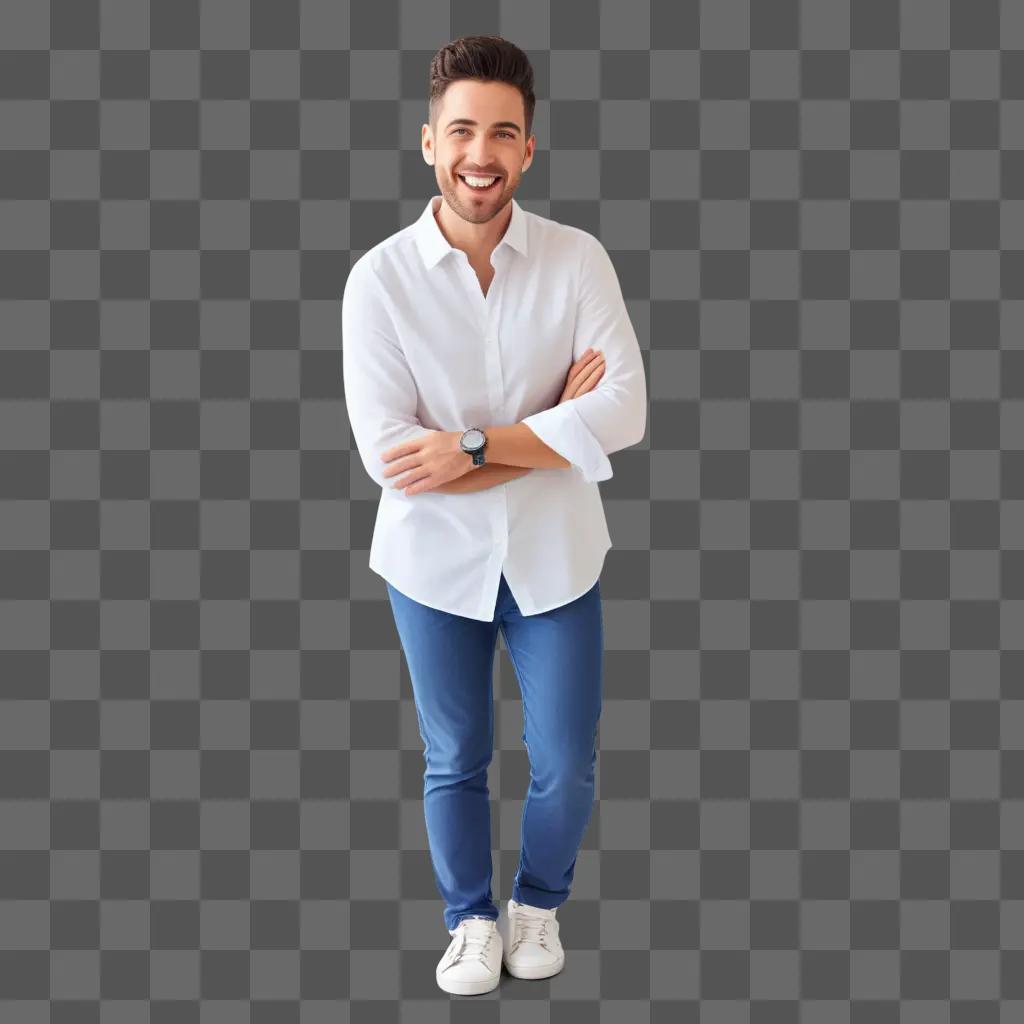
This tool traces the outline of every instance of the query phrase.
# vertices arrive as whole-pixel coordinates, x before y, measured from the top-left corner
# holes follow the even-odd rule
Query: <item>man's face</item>
[[[535,137],[525,138],[525,119],[523,98],[518,89],[505,83],[461,80],[451,84],[443,96],[431,147],[429,126],[424,126],[424,151],[433,152],[436,181],[447,204],[465,220],[474,223],[484,223],[498,214],[511,199],[532,159]],[[462,175],[496,180],[486,189],[477,188],[465,181]]]

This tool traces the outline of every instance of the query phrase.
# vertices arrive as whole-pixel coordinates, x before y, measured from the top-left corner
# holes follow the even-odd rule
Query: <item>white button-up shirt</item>
[[[645,435],[647,395],[642,357],[614,267],[603,245],[592,234],[524,210],[513,197],[510,221],[490,260],[496,272],[485,295],[465,252],[449,245],[434,217],[442,196],[433,196],[417,221],[376,244],[353,264],[345,285],[342,306],[344,394],[352,433],[365,471],[381,489],[368,567],[416,602],[469,618],[492,622],[502,571],[521,612],[528,616],[556,608],[582,595],[598,580],[611,541],[597,482],[613,476],[608,454],[640,442]],[[383,451],[429,431],[508,425],[522,421],[572,465],[561,468],[533,468],[521,477],[471,493],[455,494],[427,491],[408,496],[384,475]],[[604,355],[605,372],[594,390],[558,405],[570,367],[590,347]]]

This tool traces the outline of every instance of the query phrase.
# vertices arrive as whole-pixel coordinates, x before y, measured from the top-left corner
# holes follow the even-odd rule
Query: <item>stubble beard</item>
[[[485,223],[496,216],[510,200],[519,182],[512,183],[508,177],[503,175],[498,187],[499,191],[483,200],[473,201],[466,191],[468,187],[454,174],[449,176],[448,183],[442,186],[442,192],[445,200],[454,211],[467,222],[476,223]]]

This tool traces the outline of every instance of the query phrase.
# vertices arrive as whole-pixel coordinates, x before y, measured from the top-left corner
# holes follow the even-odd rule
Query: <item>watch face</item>
[[[475,450],[483,446],[485,439],[483,432],[476,428],[472,428],[466,431],[462,440],[463,447],[471,451]]]

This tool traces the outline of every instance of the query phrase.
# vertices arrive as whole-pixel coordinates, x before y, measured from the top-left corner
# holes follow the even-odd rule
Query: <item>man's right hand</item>
[[[597,384],[603,374],[605,363],[603,355],[599,352],[588,348],[577,361],[570,368],[564,390],[558,404],[579,396],[592,390]]]

